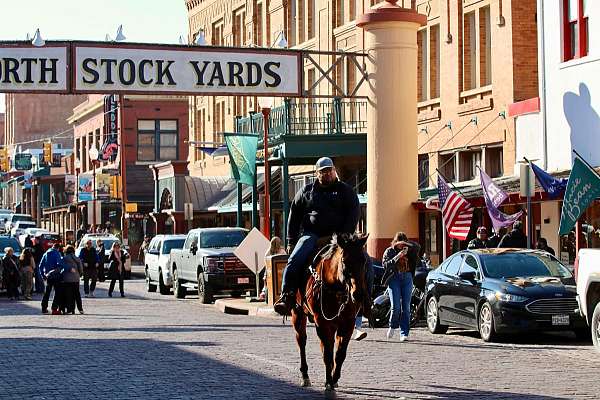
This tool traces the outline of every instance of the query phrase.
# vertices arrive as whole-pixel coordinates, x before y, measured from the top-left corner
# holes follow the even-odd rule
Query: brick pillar
[[[417,104],[417,30],[426,23],[426,17],[411,9],[399,7],[394,0],[389,0],[357,18],[357,26],[365,30],[365,49],[368,53],[367,68],[370,76],[366,92],[368,100],[367,121],[367,191],[368,195],[367,228],[370,234],[368,245],[369,255],[380,258],[395,232],[402,230],[411,238],[418,238],[418,213],[412,204],[418,197]]]

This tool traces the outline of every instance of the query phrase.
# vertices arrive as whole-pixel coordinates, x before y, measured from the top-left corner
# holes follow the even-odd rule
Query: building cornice
[[[71,124],[75,124],[81,119],[88,116],[102,108],[103,108],[104,104],[103,98],[102,98],[92,103],[89,102],[89,99],[85,102],[79,105],[73,109],[73,114],[67,118],[67,123]]]

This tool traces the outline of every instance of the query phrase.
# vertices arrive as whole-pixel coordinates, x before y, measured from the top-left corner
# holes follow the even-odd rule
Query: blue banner
[[[530,163],[534,173],[538,181],[542,187],[548,194],[551,199],[555,199],[559,197],[564,194],[567,184],[568,179],[564,178],[560,179],[556,178],[545,171],[533,163]]]

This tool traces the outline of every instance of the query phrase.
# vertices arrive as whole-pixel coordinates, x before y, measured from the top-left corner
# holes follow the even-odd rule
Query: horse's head
[[[341,251],[341,264],[339,270],[338,278],[350,288],[350,292],[353,302],[358,303],[362,301],[367,292],[366,273],[368,255],[364,249],[365,244],[369,235],[347,234],[342,234],[333,236],[333,241]]]

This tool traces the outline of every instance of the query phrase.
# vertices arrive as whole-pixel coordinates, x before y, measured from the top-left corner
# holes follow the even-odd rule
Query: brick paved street
[[[224,315],[211,306],[203,306],[192,297],[182,301],[155,293],[145,294],[142,280],[126,282],[127,298],[106,298],[106,284],[101,284],[97,299],[83,299],[86,315],[50,316],[40,314],[39,302],[9,303],[4,297],[0,298],[0,357],[4,369],[0,377],[0,399],[190,399],[323,398],[323,367],[314,329],[309,330],[308,356],[313,389],[299,389],[298,357],[291,326],[273,318]],[[589,344],[577,344],[569,334],[522,340],[517,344],[484,344],[473,332],[453,331],[443,336],[432,336],[423,328],[417,328],[407,343],[389,343],[383,340],[384,330],[370,331],[366,341],[352,342],[336,398],[379,398],[486,399],[507,398],[547,399],[600,398],[600,385],[598,366],[600,355],[594,352]]]

